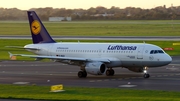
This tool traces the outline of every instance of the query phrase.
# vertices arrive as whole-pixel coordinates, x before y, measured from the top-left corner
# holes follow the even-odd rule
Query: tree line
[[[28,10],[32,10],[36,11],[36,12],[41,19],[46,21],[50,18],[48,17],[71,17],[73,21],[80,20],[180,20],[180,6],[166,8],[166,6],[160,6],[150,9],[146,9],[131,7],[127,7],[123,9],[113,6],[112,7],[108,9],[108,8],[101,6],[97,6],[99,7],[92,7],[88,9],[75,9],[57,8],[48,7],[44,8],[32,8]],[[25,10],[21,10],[16,8],[0,8],[0,19],[1,21],[8,20],[27,20],[27,14]]]

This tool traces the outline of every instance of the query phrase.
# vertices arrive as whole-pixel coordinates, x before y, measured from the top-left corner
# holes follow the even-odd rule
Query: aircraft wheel
[[[83,77],[87,77],[87,72],[85,71],[83,71]]]
[[[79,71],[78,73],[78,77],[81,78],[83,77],[83,71]]]
[[[78,77],[81,78],[86,77],[87,76],[87,72],[85,71],[79,71],[78,73]]]
[[[144,78],[149,78],[151,76],[148,74],[144,74]]]
[[[112,68],[111,71],[111,76],[113,76],[115,72]]]
[[[114,71],[113,69],[109,69],[111,70],[106,70],[106,75],[109,76],[113,76],[115,72]]]
[[[109,76],[111,75],[111,71],[110,70],[106,70],[106,75]]]

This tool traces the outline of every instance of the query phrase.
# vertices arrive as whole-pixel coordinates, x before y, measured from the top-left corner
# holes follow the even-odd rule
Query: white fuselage
[[[172,60],[172,58],[167,54],[159,47],[155,45],[143,43],[79,43],[81,42],[73,43],[66,43],[63,42],[59,43],[52,43],[34,44],[30,44],[25,46],[25,48],[37,48],[40,50],[27,50],[36,54],[41,55],[51,56],[64,57],[74,57],[78,58],[97,59],[97,60],[104,59],[109,59],[111,62],[106,65],[109,67],[146,67],[144,66],[150,67],[154,67],[163,66],[169,64]]]

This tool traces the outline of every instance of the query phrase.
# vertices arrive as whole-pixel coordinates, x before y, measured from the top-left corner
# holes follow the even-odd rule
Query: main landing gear
[[[85,71],[79,71],[78,74],[79,79],[80,78],[84,78],[87,77],[87,72]]]
[[[149,68],[146,67],[145,66],[143,71],[144,73],[143,77],[145,78],[149,78],[151,76],[147,73],[147,69]]]
[[[106,75],[109,76],[113,76],[115,72],[112,68],[108,68],[106,71]]]

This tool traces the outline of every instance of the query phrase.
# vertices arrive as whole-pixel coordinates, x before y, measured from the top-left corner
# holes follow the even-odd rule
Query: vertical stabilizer
[[[45,27],[44,26],[39,18],[35,12],[36,11],[27,11],[29,21],[32,38],[32,40],[34,44],[43,43],[55,43],[55,42],[49,34]]]

